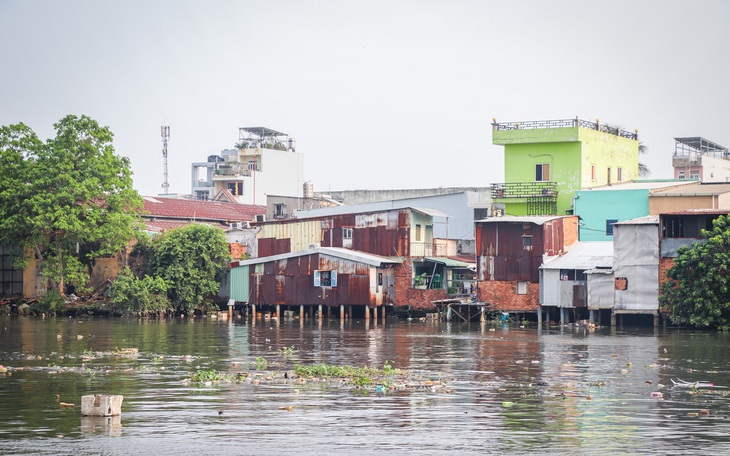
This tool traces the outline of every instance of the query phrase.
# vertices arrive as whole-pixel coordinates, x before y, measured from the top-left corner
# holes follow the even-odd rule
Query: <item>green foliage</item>
[[[159,312],[168,310],[170,302],[167,296],[167,285],[163,279],[153,276],[145,276],[142,280],[135,277],[129,268],[125,267],[121,272],[111,287],[109,295],[110,300],[124,313],[146,314]]]
[[[89,117],[69,115],[55,124],[56,136],[43,143],[30,128],[21,124],[0,127],[0,243],[10,245],[24,253],[24,259],[33,254],[40,262],[42,272],[54,288],[64,283],[83,289],[88,283],[88,266],[95,258],[116,253],[126,245],[138,226],[142,200],[133,187],[129,159],[115,155],[112,143],[113,133]]]
[[[204,308],[212,302],[231,260],[227,242],[221,229],[202,224],[192,224],[169,231],[151,243],[150,274],[164,279],[168,286],[168,295],[178,310],[185,312],[189,312],[198,308]]]
[[[192,374],[191,375],[191,382],[196,383],[207,383],[205,382],[217,383],[223,381],[230,381],[236,378],[234,377],[236,376],[213,370],[202,371],[204,370],[199,370]]]
[[[724,215],[713,221],[713,229],[701,232],[706,241],[695,243],[688,247],[683,247],[678,250],[678,256],[673,267],[668,270],[667,275],[671,280],[661,286],[659,299],[663,309],[671,312],[672,322],[679,324],[687,324],[698,327],[712,327],[725,331],[730,329],[730,220]]]
[[[40,298],[39,301],[32,306],[33,310],[42,313],[55,313],[61,311],[64,307],[66,303],[64,299],[57,290],[51,290]]]
[[[357,386],[363,387],[378,384],[389,384],[391,377],[396,376],[400,377],[405,376],[408,372],[393,368],[392,364],[386,361],[383,370],[367,367],[339,366],[320,363],[307,366],[295,366],[294,371],[297,374],[304,377],[314,377],[322,379],[331,379],[335,378],[342,379]]]
[[[265,370],[268,366],[268,362],[264,357],[260,356],[256,358],[255,359],[254,363],[256,371],[257,370]]]

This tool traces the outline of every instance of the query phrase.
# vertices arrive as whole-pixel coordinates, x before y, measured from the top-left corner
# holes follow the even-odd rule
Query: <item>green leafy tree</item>
[[[713,222],[713,229],[702,231],[705,242],[698,242],[678,250],[679,255],[673,267],[668,270],[667,275],[671,280],[661,286],[660,302],[664,308],[671,311],[671,318],[674,323],[687,324],[698,327],[714,327],[725,331],[730,329],[730,219],[726,216],[721,216]]]
[[[168,294],[178,311],[189,312],[212,304],[231,259],[226,239],[221,229],[202,224],[195,223],[171,230],[154,240],[151,247],[152,252],[149,267],[151,275],[163,278],[168,286]]]
[[[138,215],[142,208],[142,199],[133,188],[132,175],[129,159],[115,154],[112,143],[113,133],[89,117],[68,115],[55,124],[56,137],[43,143],[28,126],[21,124],[0,127],[0,243],[15,247],[24,261],[32,254],[38,259],[43,275],[49,280],[51,287],[63,292],[65,283],[82,290],[88,283],[88,266],[96,258],[117,253],[131,240],[140,221]]]

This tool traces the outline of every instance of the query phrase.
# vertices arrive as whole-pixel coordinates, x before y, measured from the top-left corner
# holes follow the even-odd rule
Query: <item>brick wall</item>
[[[435,311],[436,308],[432,301],[444,299],[447,297],[445,289],[412,289],[412,264],[408,261],[404,261],[401,265],[397,266],[394,271],[395,281],[395,306],[405,308],[409,307],[414,310]]]
[[[528,287],[527,294],[519,296],[516,292],[516,282],[512,281],[485,281],[478,284],[479,292],[478,299],[489,304],[491,310],[529,312],[536,312],[539,304],[539,283],[528,283]]]
[[[674,266],[675,262],[674,258],[668,258],[660,258],[659,263],[659,285],[660,285],[668,281],[667,275],[667,271],[673,266]]]
[[[229,249],[230,253],[233,260],[238,260],[243,259],[246,253],[246,245],[239,243],[229,243]]]

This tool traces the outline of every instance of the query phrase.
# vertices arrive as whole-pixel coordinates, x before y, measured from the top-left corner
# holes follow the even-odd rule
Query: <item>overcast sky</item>
[[[730,1],[421,1],[54,1],[0,0],[0,125],[24,122],[44,139],[53,136],[52,124],[68,114],[89,115],[114,131],[116,152],[131,159],[136,189],[146,196],[162,193],[163,165],[160,125],[170,125],[169,178],[171,192],[190,193],[191,165],[236,144],[239,127],[264,126],[295,136],[298,151],[305,155],[305,180],[312,180],[315,191],[358,189],[389,189],[487,185],[504,180],[503,147],[491,145],[491,119],[518,121],[582,117],[637,130],[649,153],[640,159],[651,168],[651,178],[670,178],[675,136],[700,136],[730,147]]]

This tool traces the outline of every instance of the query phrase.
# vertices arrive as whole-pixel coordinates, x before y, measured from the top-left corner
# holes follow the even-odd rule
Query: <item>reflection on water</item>
[[[385,451],[414,454],[484,454],[519,453],[552,454],[702,454],[730,449],[730,389],[728,358],[730,339],[726,334],[669,330],[563,331],[431,322],[347,322],[331,321],[233,322],[209,320],[173,320],[0,318],[0,364],[16,369],[0,375],[0,444],[4,454],[310,454],[368,454]],[[291,372],[296,364],[324,363],[382,367],[386,362],[447,384],[445,388],[412,387],[382,392],[359,390],[323,383],[298,384],[290,380],[267,381],[236,383],[198,387],[184,381],[196,370],[250,371],[257,356],[268,360],[268,371]],[[86,394],[124,394],[122,417],[80,417],[80,397]],[[715,382],[717,388],[674,387],[672,380]],[[59,407],[60,402],[76,404],[69,408]]]

